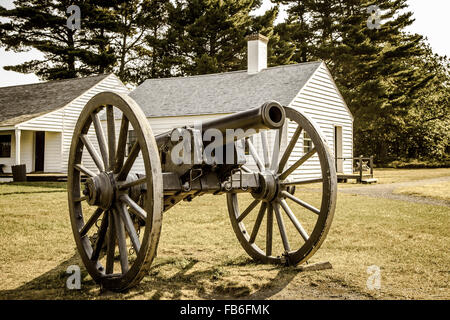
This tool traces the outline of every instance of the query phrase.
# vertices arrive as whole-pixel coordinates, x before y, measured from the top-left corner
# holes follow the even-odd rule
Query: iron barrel
[[[275,101],[268,101],[259,107],[228,115],[220,118],[207,121],[201,123],[202,136],[207,130],[215,129],[225,134],[227,130],[235,130],[240,129],[235,136],[235,140],[239,140],[255,133],[247,132],[250,129],[257,131],[263,129],[279,129],[284,125],[286,118],[286,114],[282,105]],[[172,131],[169,131],[155,136],[158,147],[168,142],[169,142]]]
[[[203,132],[209,129],[216,129],[224,133],[225,133],[227,129],[241,129],[245,130],[252,129],[256,130],[265,129],[277,129],[283,127],[286,116],[284,108],[276,101],[270,101],[265,103],[260,107],[247,110],[216,119],[208,121],[202,123],[202,128]]]

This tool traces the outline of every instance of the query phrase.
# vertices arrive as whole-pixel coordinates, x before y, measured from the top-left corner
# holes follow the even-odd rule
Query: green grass
[[[363,299],[367,298],[386,299],[450,299],[450,215],[448,207],[427,205],[344,194],[339,194],[334,221],[327,239],[309,262],[330,261],[334,268],[330,270],[300,272],[294,267],[280,267],[254,263],[241,247],[232,230],[226,207],[225,196],[203,196],[190,203],[182,202],[164,214],[162,233],[157,256],[151,269],[140,285],[125,293],[101,293],[99,288],[86,273],[76,252],[68,215],[65,185],[56,183],[48,184],[28,183],[24,185],[16,184],[0,184],[0,299],[217,299]],[[65,290],[67,266],[79,264],[83,272],[82,290],[76,291]],[[370,264],[381,267],[381,290],[372,291],[366,288],[367,268]],[[318,194],[311,190],[301,194],[311,203],[318,201]]]

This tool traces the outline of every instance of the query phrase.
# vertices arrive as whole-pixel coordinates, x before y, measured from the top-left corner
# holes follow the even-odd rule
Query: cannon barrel
[[[226,116],[216,119],[203,122],[201,128],[203,133],[210,129],[215,129],[225,134],[227,129],[231,129],[235,130],[240,129],[244,131],[251,129],[257,130],[264,129],[277,129],[282,127],[285,122],[286,116],[284,108],[277,101],[270,101],[265,103],[260,107],[251,109]],[[169,140],[172,131],[170,131],[156,136],[155,138],[158,146],[160,146]],[[245,134],[234,138],[237,140],[245,137]]]
[[[265,103],[260,107],[247,110],[216,119],[208,121],[202,123],[202,128],[203,132],[209,129],[216,129],[224,133],[225,133],[227,129],[244,129],[242,130],[253,129],[257,130],[262,129],[277,129],[283,126],[286,117],[284,109],[278,102],[271,101]]]

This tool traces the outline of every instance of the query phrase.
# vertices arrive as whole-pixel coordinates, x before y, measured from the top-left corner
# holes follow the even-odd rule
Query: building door
[[[36,132],[35,135],[35,172],[43,172],[44,170],[44,159],[45,139],[45,132]]]
[[[335,158],[336,164],[336,171],[339,173],[343,173],[343,162],[344,160],[342,159],[343,155],[342,148],[342,127],[340,126],[335,126],[334,135],[334,152],[336,159]]]

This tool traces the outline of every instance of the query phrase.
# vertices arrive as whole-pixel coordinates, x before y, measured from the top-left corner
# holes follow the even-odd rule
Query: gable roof
[[[129,94],[141,107],[147,117],[181,116],[188,115],[232,113],[237,112],[260,106],[268,100],[275,100],[285,106],[289,105],[299,92],[323,62],[315,62],[296,64],[267,68],[255,74],[248,74],[246,70],[240,71],[196,76],[159,79],[148,79]]]
[[[66,105],[110,75],[108,73],[103,75],[80,78],[52,81],[40,83],[24,85],[5,87],[0,88],[0,126],[12,126],[24,122],[60,108]]]

